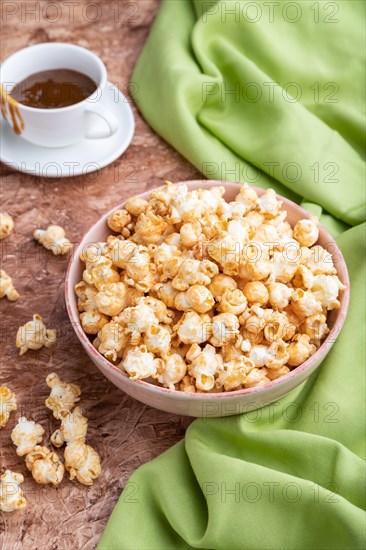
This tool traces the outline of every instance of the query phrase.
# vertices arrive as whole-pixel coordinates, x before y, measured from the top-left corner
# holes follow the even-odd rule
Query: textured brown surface
[[[18,394],[19,410],[12,415],[7,427],[0,431],[1,465],[22,473],[26,480],[23,486],[29,503],[26,512],[0,515],[0,547],[5,550],[28,549],[94,549],[121,490],[134,470],[181,439],[190,420],[151,409],[130,398],[109,383],[88,359],[69,324],[64,304],[64,280],[68,259],[55,257],[33,242],[32,233],[35,228],[56,222],[64,227],[70,239],[76,243],[90,226],[105,212],[129,196],[160,184],[163,179],[175,181],[195,178],[200,174],[148,128],[134,107],[136,130],[132,144],[122,157],[99,173],[71,179],[57,180],[27,176],[2,167],[0,205],[14,216],[16,226],[14,234],[0,243],[4,268],[11,276],[22,297],[15,304],[1,299],[1,381],[6,383]],[[3,17],[2,60],[15,51],[27,45],[47,41],[62,41],[74,43],[93,49],[105,61],[110,79],[125,92],[134,64],[147,36],[159,5],[157,0],[145,0],[137,2],[79,1],[74,3],[74,16],[69,16],[63,2],[58,3],[62,8],[58,16],[52,7],[45,11],[48,2],[2,2],[15,8],[17,13]],[[101,454],[104,472],[92,488],[88,488],[65,479],[58,489],[36,485],[25,468],[24,460],[18,457],[10,440],[10,432],[21,413],[41,423],[49,435],[56,425],[44,405],[48,390],[44,379],[51,370],[58,372],[65,380],[78,383],[82,390],[81,406],[89,421],[89,441]],[[14,343],[17,327],[30,319],[35,311],[42,315],[49,328],[57,328],[59,335],[56,346],[19,357]],[[38,13],[32,15],[24,9],[33,7],[39,5]],[[96,3],[101,7],[97,15],[95,7]],[[88,4],[93,4],[89,12],[85,11]]]

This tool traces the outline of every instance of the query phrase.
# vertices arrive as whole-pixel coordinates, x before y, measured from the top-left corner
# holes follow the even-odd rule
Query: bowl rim
[[[68,265],[65,282],[65,302],[71,324],[82,345],[95,359],[97,363],[101,363],[105,369],[109,370],[128,383],[136,384],[145,390],[174,396],[182,400],[227,398],[258,393],[266,393],[269,389],[285,383],[291,379],[309,370],[310,376],[314,364],[321,361],[326,356],[342,329],[347,315],[350,298],[350,283],[347,265],[342,253],[335,240],[322,224],[318,224],[320,231],[330,244],[336,244],[336,250],[331,253],[333,259],[336,254],[339,264],[343,264],[344,278],[343,283],[346,287],[343,291],[343,299],[334,324],[326,338],[316,352],[306,361],[285,375],[262,385],[238,390],[202,393],[188,393],[159,386],[143,380],[133,380],[124,372],[108,360],[95,348],[82,328],[79,316],[75,317],[72,307],[72,302],[76,305],[76,295],[70,281],[71,276],[79,261],[80,252],[88,241],[88,235],[99,225],[106,224],[108,216],[117,209],[123,208],[130,196],[120,204],[112,208],[95,222],[84,235],[76,249],[73,253]],[[214,186],[237,186],[238,190],[245,184],[223,180],[208,180],[202,179],[177,182],[174,185],[187,185],[191,190],[202,186],[206,188]],[[304,218],[310,218],[311,214],[299,205],[288,199],[276,193],[277,198],[287,206],[295,207]],[[165,186],[165,184],[131,196],[144,197]],[[264,188],[250,185],[259,195],[265,193],[268,188]]]

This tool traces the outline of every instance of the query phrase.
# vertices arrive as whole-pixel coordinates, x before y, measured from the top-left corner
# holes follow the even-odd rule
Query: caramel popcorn
[[[33,320],[28,322],[24,326],[19,327],[16,338],[16,347],[20,349],[19,355],[26,353],[28,349],[33,350],[41,349],[44,345],[47,348],[51,347],[56,341],[56,330],[52,329],[47,329],[43,322],[42,317],[38,314],[33,314]]]
[[[73,246],[71,242],[65,237],[65,232],[63,228],[59,226],[55,225],[50,225],[46,230],[38,229],[34,231],[33,235],[35,240],[42,244],[46,249],[51,250],[54,255],[62,255],[66,254],[70,252]]]
[[[4,270],[0,270],[0,298],[7,297],[9,301],[14,301],[18,300],[19,296],[19,294],[14,287],[12,283],[12,279]]]
[[[78,440],[69,443],[66,447],[64,454],[66,470],[70,473],[70,478],[72,481],[75,477],[79,482],[85,485],[92,485],[94,480],[100,475],[101,471],[100,457],[96,451],[82,440]]]
[[[63,411],[71,411],[74,407],[76,402],[80,401],[80,387],[75,384],[63,382],[56,373],[50,373],[46,379],[46,384],[51,388],[51,392],[49,396],[45,401],[46,407],[53,411],[53,416],[58,419],[63,418]]]
[[[0,240],[4,239],[12,233],[14,227],[14,223],[12,218],[9,214],[4,212],[0,212]]]
[[[186,185],[167,182],[165,186],[152,192],[149,200],[134,197],[128,200],[125,206],[109,215],[108,226],[114,232],[104,242],[91,244],[84,249],[81,258],[85,265],[83,280],[75,286],[82,325],[87,334],[98,335],[92,343],[99,352],[134,379],[141,379],[174,390],[189,392],[231,391],[263,385],[285,375],[305,361],[317,350],[328,333],[327,312],[340,307],[339,294],[345,287],[339,280],[331,255],[317,243],[319,236],[318,219],[312,216],[299,221],[292,227],[286,219],[287,214],[273,190],[268,188],[260,197],[247,183],[242,186],[234,201],[225,202],[223,187],[189,190]]]
[[[20,487],[20,484],[24,482],[24,478],[22,474],[13,472],[7,469],[0,477],[0,510],[3,512],[11,512],[24,509],[27,505],[26,500]]]
[[[33,451],[37,444],[41,442],[44,431],[43,427],[39,424],[33,421],[29,421],[26,417],[20,417],[17,424],[14,428],[11,433],[11,438],[14,444],[17,448],[16,453],[17,451],[18,456],[23,456]]]
[[[54,432],[51,436],[51,441],[54,446],[60,447],[65,443],[69,443],[79,439],[85,441],[88,427],[88,420],[83,416],[79,407],[75,407],[72,411],[62,410],[60,414],[61,427]]]
[[[26,455],[26,466],[31,473],[35,481],[40,484],[51,484],[55,486],[59,485],[63,478],[65,469],[63,464],[56,453],[51,451],[46,447],[37,445],[34,449]]]
[[[17,401],[16,396],[6,385],[1,385],[0,388],[0,427],[5,427],[9,419],[11,412],[17,410]]]

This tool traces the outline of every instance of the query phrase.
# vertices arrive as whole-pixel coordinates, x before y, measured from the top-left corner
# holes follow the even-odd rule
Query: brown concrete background
[[[5,429],[0,430],[0,465],[22,473],[26,480],[23,486],[29,504],[26,512],[0,514],[0,547],[5,550],[32,549],[94,549],[121,491],[134,470],[181,439],[190,420],[152,409],[126,396],[105,379],[87,357],[72,330],[64,307],[64,281],[68,258],[57,258],[34,243],[32,235],[34,229],[52,223],[62,224],[72,242],[78,242],[87,229],[105,212],[131,195],[159,185],[165,179],[178,181],[195,178],[200,174],[150,129],[133,106],[136,123],[135,135],[131,145],[122,157],[99,173],[63,180],[31,177],[12,171],[5,166],[1,166],[0,207],[13,215],[16,227],[11,237],[0,242],[3,268],[10,274],[21,297],[15,304],[1,299],[0,331],[2,356],[0,381],[9,385],[17,394],[19,406]],[[58,11],[54,2],[10,2],[2,0],[1,61],[17,50],[28,45],[48,41],[64,41],[92,48],[106,63],[109,78],[125,93],[135,62],[148,34],[159,6],[159,0],[141,0],[137,2],[85,0],[58,2]],[[48,435],[57,427],[43,403],[49,392],[44,379],[54,369],[65,380],[78,383],[82,390],[81,408],[89,420],[88,440],[102,456],[103,473],[91,489],[65,479],[59,488],[37,486],[26,469],[24,460],[17,456],[9,435],[21,413],[41,423]],[[18,325],[26,323],[36,311],[42,315],[48,327],[58,329],[58,340],[53,349],[30,352],[20,358],[14,345]]]

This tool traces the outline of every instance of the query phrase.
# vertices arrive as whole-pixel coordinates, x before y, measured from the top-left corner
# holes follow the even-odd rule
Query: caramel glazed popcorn
[[[273,189],[269,189],[260,197],[245,183],[234,201],[229,203],[224,200],[224,186],[188,191],[186,185],[177,185],[167,182],[166,186],[153,192],[148,202],[138,197],[129,199],[124,209],[117,210],[108,217],[108,226],[113,232],[105,242],[87,245],[80,256],[85,265],[83,280],[75,286],[81,323],[85,332],[95,337],[93,343],[98,351],[133,379],[143,379],[153,384],[186,392],[215,392],[236,390],[262,385],[285,375],[308,359],[318,348],[329,331],[327,324],[327,311],[341,307],[337,295],[345,288],[339,279],[330,254],[316,243],[319,236],[316,218],[303,219],[291,227]]]

